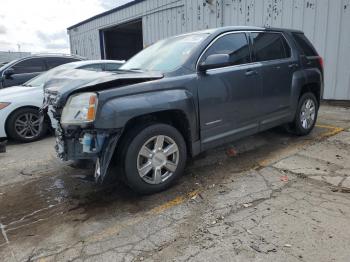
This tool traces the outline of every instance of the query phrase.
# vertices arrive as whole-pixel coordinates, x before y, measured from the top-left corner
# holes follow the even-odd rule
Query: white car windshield
[[[69,64],[64,64],[54,68],[48,71],[43,73],[36,77],[30,80],[23,84],[23,86],[42,86],[52,77],[68,69],[71,69],[76,68],[77,65],[74,63],[67,63]]]
[[[162,40],[154,44],[140,52],[130,59],[124,65],[119,68],[122,70],[135,70],[150,71],[171,72],[179,67],[188,59],[192,52],[209,34],[192,34],[174,37]]]

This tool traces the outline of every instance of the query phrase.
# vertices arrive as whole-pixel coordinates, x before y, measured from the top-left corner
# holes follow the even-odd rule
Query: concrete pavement
[[[277,130],[272,130],[208,152],[189,163],[185,174],[172,189],[152,196],[142,197],[135,195],[122,184],[103,188],[85,180],[85,176],[91,174],[92,170],[76,170],[56,159],[51,146],[52,138],[28,145],[9,145],[7,155],[0,155],[0,256],[3,261],[304,261],[349,261],[350,257],[350,180],[350,110],[344,107],[322,106],[318,126],[310,136],[298,138]]]

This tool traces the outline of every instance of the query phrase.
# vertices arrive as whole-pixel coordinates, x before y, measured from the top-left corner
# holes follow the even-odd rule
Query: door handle
[[[299,65],[295,63],[294,64],[290,64],[288,67],[292,69],[295,69],[299,67]]]
[[[245,74],[247,76],[253,76],[258,74],[257,71],[253,70],[247,70]]]

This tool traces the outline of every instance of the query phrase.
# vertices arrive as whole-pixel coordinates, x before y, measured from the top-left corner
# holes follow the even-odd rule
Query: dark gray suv
[[[314,48],[302,32],[282,29],[270,29],[255,27],[226,27],[181,35],[160,41],[142,51],[122,66],[118,72],[106,74],[95,73],[88,78],[76,76],[65,79],[57,79],[47,85],[44,112],[50,110],[57,122],[57,142],[56,149],[59,156],[64,160],[90,159],[96,161],[95,180],[101,182],[113,177],[119,177],[134,190],[144,194],[157,192],[168,188],[183,171],[188,157],[192,157],[208,149],[273,127],[285,124],[297,135],[307,135],[314,127],[323,90],[323,63]]]

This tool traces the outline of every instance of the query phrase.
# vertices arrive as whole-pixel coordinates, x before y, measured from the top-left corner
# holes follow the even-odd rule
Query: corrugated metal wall
[[[129,7],[94,20],[69,30],[72,52],[90,58],[100,58],[100,49],[99,30],[108,27],[112,26],[139,18],[143,19],[143,31],[144,45],[146,46],[160,39],[176,34],[208,28],[230,25],[249,25],[292,28],[303,30],[316,47],[325,60],[325,99],[333,99],[350,100],[350,0],[147,0]]]

